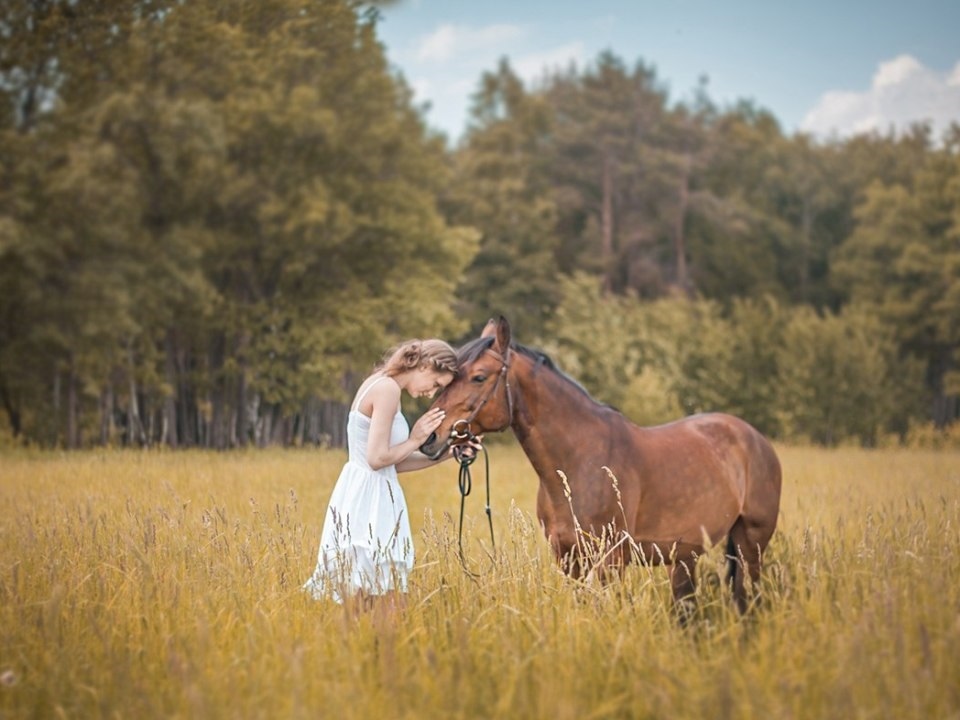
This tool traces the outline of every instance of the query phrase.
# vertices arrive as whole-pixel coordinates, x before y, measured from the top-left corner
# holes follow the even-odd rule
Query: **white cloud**
[[[881,63],[874,75],[870,89],[864,92],[834,91],[825,93],[814,108],[808,112],[801,124],[801,130],[823,136],[842,136],[875,131],[884,133],[892,128],[898,131],[907,130],[912,123],[927,121],[931,123],[935,137],[939,137],[951,122],[960,122],[960,62],[948,73],[940,73],[926,67],[911,55],[902,55],[889,61]]]
[[[579,66],[583,65],[586,52],[584,42],[578,41],[541,52],[529,54],[518,57],[511,62],[516,73],[528,83],[533,82],[543,77],[544,74],[550,71],[566,69],[571,63],[575,63]]]
[[[881,63],[873,79],[873,88],[875,89],[909,82],[911,77],[923,72],[924,68],[914,57],[904,54],[891,61]]]
[[[438,62],[447,61],[461,53],[472,53],[494,49],[506,43],[523,37],[525,31],[519,26],[507,24],[498,24],[475,28],[461,25],[443,24],[434,31],[420,39],[416,53],[417,60],[421,62]]]
[[[948,85],[953,86],[960,86],[960,61],[954,67],[952,72],[948,80]]]

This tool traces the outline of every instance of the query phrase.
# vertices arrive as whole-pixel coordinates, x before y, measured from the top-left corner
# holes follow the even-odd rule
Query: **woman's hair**
[[[414,339],[405,342],[388,351],[380,365],[384,374],[392,377],[404,372],[427,366],[439,372],[457,375],[458,370],[457,353],[445,340],[431,339],[424,340]]]

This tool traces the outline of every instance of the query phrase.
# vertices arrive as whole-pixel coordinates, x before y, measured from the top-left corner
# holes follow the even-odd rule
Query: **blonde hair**
[[[445,341],[437,339],[430,339],[424,340],[415,339],[404,342],[388,351],[380,365],[381,370],[385,375],[393,377],[404,372],[427,366],[442,373],[449,373],[456,376],[458,371],[458,364],[456,351]]]

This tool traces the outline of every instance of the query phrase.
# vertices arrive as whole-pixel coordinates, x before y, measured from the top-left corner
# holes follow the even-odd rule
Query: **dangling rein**
[[[458,538],[458,552],[461,565],[464,571],[473,578],[480,576],[468,569],[463,549],[462,539],[464,520],[465,501],[472,489],[472,476],[470,468],[477,456],[476,450],[468,444],[453,445],[452,452],[459,465],[458,483],[461,499]],[[484,454],[486,482],[486,503],[485,510],[488,520],[491,539],[491,545],[495,550],[495,544],[490,501],[490,477],[489,458],[486,447],[481,444],[481,448]],[[455,439],[471,441],[477,439],[467,425],[462,429],[453,431]]]

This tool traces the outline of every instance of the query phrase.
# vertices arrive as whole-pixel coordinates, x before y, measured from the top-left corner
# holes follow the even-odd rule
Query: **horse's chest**
[[[623,512],[616,509],[615,500],[612,507],[600,507],[586,502],[582,496],[579,503],[566,496],[563,502],[552,502],[548,493],[542,492],[538,497],[537,514],[549,543],[561,557],[567,553],[580,542],[579,534],[583,533],[592,538],[611,537],[623,530]]]

